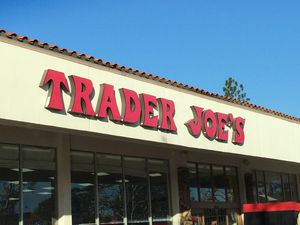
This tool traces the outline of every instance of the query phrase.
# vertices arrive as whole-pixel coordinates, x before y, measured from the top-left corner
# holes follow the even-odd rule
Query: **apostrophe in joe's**
[[[199,137],[202,131],[203,135],[211,140],[215,139],[222,142],[228,142],[228,135],[229,131],[225,129],[227,125],[228,128],[232,127],[232,143],[241,145],[244,143],[245,137],[244,131],[245,119],[240,117],[234,118],[232,114],[216,113],[209,109],[205,110],[203,108],[195,106],[191,107],[194,117],[194,118],[188,121],[186,125],[191,135],[195,137]]]

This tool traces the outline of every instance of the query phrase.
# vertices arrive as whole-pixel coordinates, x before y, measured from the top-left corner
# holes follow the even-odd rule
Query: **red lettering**
[[[62,89],[69,93],[69,87],[64,73],[49,69],[48,69],[42,81],[41,85],[42,87],[49,83],[49,87],[51,84],[51,89],[49,92],[48,97],[50,94],[50,99],[46,107],[47,108],[57,110],[65,110],[65,108],[63,102],[62,93]]]
[[[141,125],[149,127],[154,127],[155,129],[158,125],[158,115],[154,116],[154,108],[157,108],[157,102],[156,97],[151,95],[145,94],[141,94],[142,99],[143,103],[142,114],[142,123]]]
[[[192,106],[191,108],[193,112],[194,118],[194,119],[189,120],[186,124],[191,135],[198,137],[200,135],[202,127],[202,123],[201,118],[202,118],[203,108],[198,107],[196,106]]]
[[[139,97],[135,91],[123,88],[122,87],[121,91],[123,103],[122,105],[124,109],[123,112],[123,120],[124,122],[134,124],[139,122],[141,114],[141,106]]]
[[[95,116],[95,111],[94,113],[93,107],[91,103],[91,96],[94,90],[91,80],[80,77],[73,75],[70,76],[73,85],[72,92],[72,104],[70,112],[75,113],[82,114],[90,116]]]
[[[216,135],[217,130],[217,126],[216,117],[213,111],[209,109],[205,111],[204,111],[202,119],[202,129],[205,136],[209,139],[214,139]]]
[[[177,128],[174,121],[175,109],[174,101],[162,98],[161,98],[158,99],[160,114],[160,124],[159,128],[163,130],[177,131]]]
[[[216,113],[217,117],[218,125],[217,134],[217,138],[216,138],[217,140],[225,142],[228,141],[228,131],[225,130],[225,126],[228,122],[228,115],[221,113]]]
[[[236,144],[242,145],[244,143],[245,137],[244,131],[245,119],[241,118],[242,117],[237,117],[236,119],[235,117],[233,124],[233,128],[234,132],[233,133],[233,137],[232,142]]]
[[[102,86],[102,97],[100,103],[98,115],[98,117],[103,118],[107,118],[108,109],[110,112],[110,119],[117,121],[121,121],[121,117],[118,108],[115,96],[114,85],[104,84],[100,86]]]

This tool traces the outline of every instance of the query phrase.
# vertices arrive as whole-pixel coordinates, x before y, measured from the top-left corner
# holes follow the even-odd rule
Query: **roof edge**
[[[17,41],[21,42],[48,50],[66,55],[103,66],[120,71],[121,71],[137,76],[152,80],[172,86],[176,87],[201,94],[207,96],[218,99],[228,102],[243,106],[263,112],[264,112],[287,119],[293,121],[300,122],[300,118],[283,113],[267,108],[238,99],[221,95],[219,94],[207,91],[169,79],[135,69],[127,67],[113,63],[81,53],[72,50],[68,50],[64,48],[61,48],[55,45],[51,45],[47,43],[38,41],[37,39],[31,39],[26,36],[21,36],[15,33],[8,32],[0,28],[0,36]]]

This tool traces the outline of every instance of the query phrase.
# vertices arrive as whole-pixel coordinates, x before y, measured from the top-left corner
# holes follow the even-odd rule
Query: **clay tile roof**
[[[93,63],[100,64],[107,67],[114,69],[123,71],[133,75],[135,75],[149,79],[150,79],[173,86],[184,89],[214,98],[220,99],[224,101],[229,102],[236,104],[245,106],[249,108],[275,115],[283,118],[295,121],[300,122],[300,118],[289,115],[270,109],[260,106],[238,99],[233,98],[231,97],[225,96],[207,91],[188,85],[184,84],[155,75],[143,72],[136,69],[129,68],[124,66],[113,63],[107,62],[101,59],[96,58],[74,51],[61,48],[55,45],[51,45],[47,43],[41,42],[35,39],[30,39],[25,36],[20,36],[15,33],[7,32],[3,29],[0,28],[0,36],[37,46],[42,48],[60,53],[69,55],[70,57],[74,57],[78,58],[82,60],[87,60]]]

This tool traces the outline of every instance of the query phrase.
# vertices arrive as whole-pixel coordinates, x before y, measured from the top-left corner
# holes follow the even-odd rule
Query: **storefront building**
[[[297,212],[300,190],[300,119],[235,99],[228,98],[136,70],[117,65],[11,33],[0,29],[0,105],[0,225],[67,225],[90,224],[155,225],[178,224],[182,212],[191,209],[194,224],[204,225],[219,224],[223,225],[246,224],[246,214],[269,204],[274,208],[280,204],[281,212],[288,203],[289,211]]]

